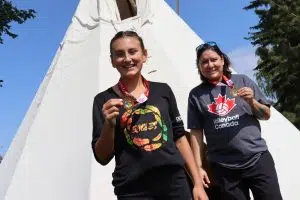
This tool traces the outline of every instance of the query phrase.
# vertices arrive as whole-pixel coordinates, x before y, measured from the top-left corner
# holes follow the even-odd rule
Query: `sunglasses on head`
[[[199,45],[196,49],[196,52],[198,52],[198,51],[203,49],[205,47],[210,47],[217,46],[216,42],[210,41]]]

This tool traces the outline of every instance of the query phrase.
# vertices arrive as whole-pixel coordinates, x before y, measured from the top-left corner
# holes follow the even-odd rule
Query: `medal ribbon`
[[[236,89],[234,84],[233,81],[224,75],[222,75],[222,81],[223,79],[225,83],[214,81],[210,81],[210,83],[216,86],[227,86],[231,89],[231,93],[233,96],[237,96],[237,89]]]
[[[145,102],[145,98],[140,98],[136,99],[133,95],[130,94],[127,87],[121,79],[120,77],[118,84],[118,87],[123,97],[124,96],[128,96],[133,99],[134,99],[135,103],[134,101],[135,105],[137,103],[141,103],[142,100],[139,99],[143,99]],[[149,81],[147,81],[142,75],[142,81],[145,88],[146,89],[144,93],[144,96],[148,98],[149,94]]]
[[[223,82],[213,81],[209,81],[210,83],[216,86],[227,86],[231,88],[232,89],[234,88],[234,84],[231,79],[228,78],[224,75],[222,75],[222,80],[224,80],[226,84],[222,83]]]
[[[223,81],[224,80],[228,86],[229,87],[232,89],[234,88],[234,84],[231,79],[228,79],[224,74],[222,77]]]

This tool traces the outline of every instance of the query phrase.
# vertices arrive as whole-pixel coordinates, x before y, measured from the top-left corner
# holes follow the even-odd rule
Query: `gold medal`
[[[143,76],[142,78],[144,86],[146,89],[144,93],[137,99],[129,93],[126,85],[122,82],[121,77],[117,85],[120,92],[123,97],[123,101],[124,107],[126,110],[130,110],[131,109],[138,103],[142,103],[146,101],[148,97],[149,93],[149,83]]]
[[[238,96],[238,88],[232,88],[231,91],[232,96],[234,96],[234,97]]]
[[[131,108],[135,105],[135,101],[134,97],[127,95],[126,94],[123,98],[124,108],[127,110],[133,109]]]

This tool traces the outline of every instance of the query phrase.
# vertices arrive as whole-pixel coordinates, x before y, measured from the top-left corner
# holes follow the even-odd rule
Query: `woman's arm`
[[[204,153],[203,149],[204,150],[203,133],[202,129],[191,129],[191,147],[193,154],[195,158],[198,169],[202,168],[202,162]]]
[[[270,113],[270,108],[267,106],[258,102],[258,101],[254,99],[250,102],[249,103],[250,105],[254,114],[258,119],[263,120],[267,120],[269,119],[271,114]]]
[[[254,97],[254,93],[252,89],[249,87],[243,87],[238,90],[238,96],[239,96],[245,100],[250,106],[254,114],[258,119],[263,120],[268,120],[270,117],[270,108],[267,106],[258,102]]]
[[[96,156],[101,164],[104,165],[108,164],[113,155],[114,149],[114,139],[115,135],[114,133],[115,129],[114,125],[109,124],[109,122],[105,121],[103,128],[101,132],[101,136],[100,136],[95,144],[95,148],[94,146]]]
[[[184,125],[178,110],[176,100],[174,95],[170,87],[167,85],[169,92],[169,115],[171,119],[173,128],[173,138],[178,149],[182,156],[185,161],[185,164],[192,177],[194,183],[193,194],[193,199],[196,200],[208,200],[208,198],[202,184],[199,172],[198,172],[191,148],[185,135]]]
[[[206,171],[204,170],[202,161],[204,160],[204,149],[203,134],[203,130],[201,129],[191,129],[191,147],[193,154],[194,155],[198,171],[200,172],[201,179],[204,186],[208,188],[210,183],[210,181]]]
[[[114,149],[115,127],[116,123],[116,119],[119,115],[119,107],[123,105],[123,104],[122,100],[118,99],[110,99],[110,100],[106,102],[103,106],[102,111],[103,116],[105,120],[103,126],[101,130],[100,136],[97,140],[95,144],[94,149],[95,155],[100,163],[100,164],[104,165],[108,164],[112,157],[113,157]]]
[[[187,139],[186,136],[183,136],[176,140],[176,145],[181,154],[185,161],[189,172],[190,172],[194,183],[194,187],[193,192],[194,199],[201,200],[207,200],[208,198],[204,189],[201,179],[201,177],[196,165],[193,154]]]

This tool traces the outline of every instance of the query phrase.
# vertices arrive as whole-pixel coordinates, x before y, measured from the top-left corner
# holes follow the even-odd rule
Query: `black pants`
[[[205,188],[206,193],[209,199],[210,200],[219,200],[223,199],[221,197],[221,191],[219,186],[214,185],[212,186],[208,187],[210,188]]]
[[[252,191],[253,196],[255,200],[282,200],[276,171],[273,159],[268,150],[261,155],[260,159],[256,162],[254,166],[244,169],[228,169],[216,164],[211,164],[211,168],[215,179],[221,189],[222,200],[250,200],[249,189]]]
[[[186,174],[183,167],[164,167],[151,172],[148,172],[142,177],[138,180],[130,184],[126,185],[126,187],[122,188],[121,194],[118,194],[118,200],[188,200],[192,199],[192,197],[187,178]]]
[[[216,185],[212,185],[210,186],[208,187],[210,188],[204,188],[207,195],[209,199],[210,200],[220,200],[221,198],[220,187]],[[188,181],[191,193],[192,195],[194,184],[193,186],[193,182],[189,175],[187,173]]]

